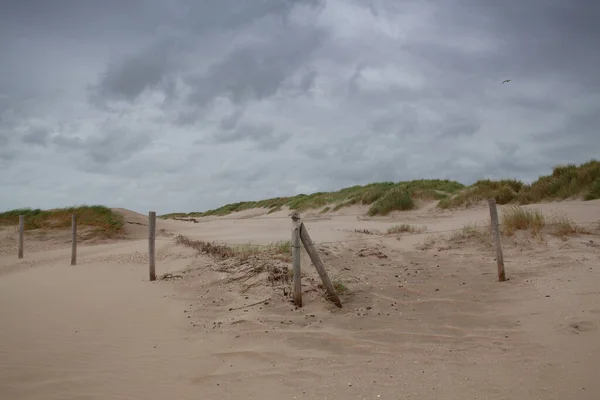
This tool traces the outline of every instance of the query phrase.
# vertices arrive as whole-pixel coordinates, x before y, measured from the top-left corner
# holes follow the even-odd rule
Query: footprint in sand
[[[585,332],[591,331],[595,328],[594,327],[593,323],[589,321],[577,321],[569,323],[569,329],[570,327],[572,333],[577,334],[579,334]]]

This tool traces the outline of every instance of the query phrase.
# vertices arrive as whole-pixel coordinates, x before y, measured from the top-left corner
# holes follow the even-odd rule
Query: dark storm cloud
[[[235,104],[240,104],[253,100],[259,100],[273,96],[286,78],[305,62],[320,44],[324,33],[320,31],[306,31],[289,27],[290,31],[286,32],[286,27],[276,24],[272,27],[277,31],[268,33],[274,37],[266,38],[256,43],[246,44],[234,49],[220,61],[210,66],[207,72],[190,78],[186,82],[191,89],[191,93],[188,98],[189,102],[202,107],[218,97],[227,97]]]
[[[91,88],[90,96],[90,100],[94,103],[102,105],[104,100],[111,99],[121,99],[131,101],[137,98],[144,90],[157,88],[166,78],[165,76],[169,70],[169,47],[167,43],[159,46],[154,46],[143,53],[134,55],[124,59],[118,60],[112,60],[106,71],[101,78],[99,83]]]
[[[469,183],[483,177],[510,177],[529,179],[550,171],[552,164],[584,161],[600,152],[599,120],[600,54],[595,48],[600,41],[600,2],[589,0],[506,0],[452,0],[435,2],[383,0],[367,2],[360,0],[157,1],[25,0],[5,3],[0,14],[0,186],[10,188],[11,198],[0,198],[0,208],[27,206],[59,206],[74,193],[84,193],[91,202],[105,202],[132,208],[149,207],[166,211],[187,211],[219,206],[224,202],[329,189],[380,180],[450,178]],[[17,185],[12,177],[18,176],[29,185]],[[39,204],[26,203],[39,198]]]

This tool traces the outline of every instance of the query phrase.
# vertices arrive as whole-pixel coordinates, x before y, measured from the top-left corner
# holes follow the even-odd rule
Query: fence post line
[[[149,215],[149,221],[148,225],[149,229],[149,277],[150,281],[156,281],[155,262],[155,244],[156,212],[150,210]]]
[[[316,269],[320,277],[327,292],[327,298],[340,308],[342,308],[342,304],[328,275],[323,263],[320,258],[303,222],[300,222],[300,238]]]
[[[72,213],[72,244],[71,265],[76,265],[77,253],[77,218],[76,213]]]
[[[294,303],[297,307],[302,307],[302,298],[301,275],[301,250],[300,227],[300,213],[294,212],[292,216],[292,255],[293,277],[293,281],[294,289],[293,293]]]
[[[497,211],[496,202],[494,198],[490,198],[488,201],[490,212],[491,222],[493,237],[496,249],[496,256],[498,272],[498,279],[501,283],[506,280],[504,265],[503,254],[501,245],[499,223],[498,213]]]
[[[18,249],[18,258],[21,259],[24,257],[24,222],[25,216],[23,215],[19,215],[19,228]]]

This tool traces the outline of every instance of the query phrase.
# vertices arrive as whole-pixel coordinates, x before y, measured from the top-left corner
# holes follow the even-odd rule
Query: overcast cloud
[[[188,1],[0,0],[0,210],[26,206],[43,208],[82,204],[104,204],[146,212],[199,211],[236,201],[319,191],[385,180],[395,181],[422,178],[450,178],[468,184],[479,178],[513,177],[529,181],[549,172],[552,165],[600,157],[600,2],[593,0],[369,0],[251,0]]]

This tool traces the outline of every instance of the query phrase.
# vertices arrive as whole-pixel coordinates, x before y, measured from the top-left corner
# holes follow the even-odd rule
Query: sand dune
[[[290,304],[286,283],[265,281],[260,274],[249,280],[231,282],[231,270],[220,268],[217,261],[174,242],[175,235],[234,244],[264,244],[289,239],[291,223],[286,210],[267,215],[261,210],[250,210],[224,217],[200,218],[198,223],[172,220],[157,220],[157,273],[170,279],[147,282],[147,216],[117,208],[125,217],[127,238],[101,243],[80,244],[78,266],[69,266],[70,250],[68,231],[26,235],[25,259],[16,259],[16,232],[13,227],[0,231],[0,399],[283,399],[434,399],[600,399],[600,385],[596,372],[600,367],[600,232],[592,222],[600,220],[600,201],[574,201],[530,206],[548,213],[560,212],[585,225],[588,232],[565,238],[545,234],[540,238],[521,234],[503,239],[508,282],[498,283],[495,276],[495,254],[487,236],[471,237],[460,233],[464,224],[487,224],[490,215],[486,207],[444,212],[428,209],[363,219],[361,207],[343,209],[333,215],[304,214],[304,220],[332,277],[343,282],[350,292],[342,295],[342,310],[326,302],[317,288],[318,279],[305,253],[303,259],[305,307],[298,310]],[[424,228],[426,232],[389,236],[386,229],[401,222]]]

